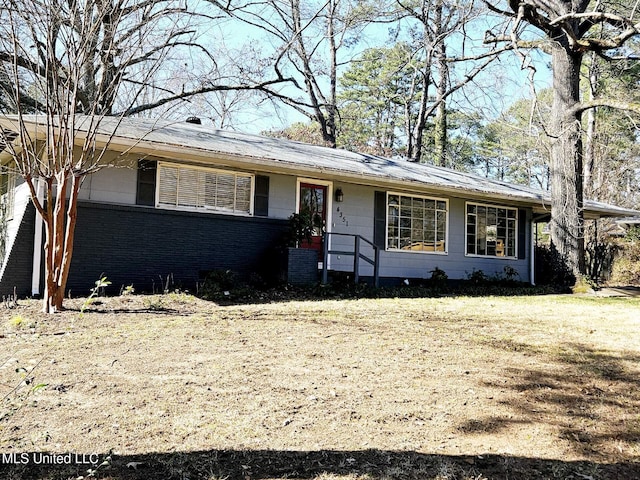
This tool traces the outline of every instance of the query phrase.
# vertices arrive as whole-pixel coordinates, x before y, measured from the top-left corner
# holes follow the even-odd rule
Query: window
[[[504,207],[467,203],[466,212],[466,233],[467,245],[466,254],[471,255],[506,257],[516,257],[517,251],[516,247],[517,229],[517,209]]]
[[[15,181],[15,174],[8,172],[0,173],[0,217],[4,220],[11,220],[13,216]]]
[[[386,247],[390,250],[401,250],[419,252],[438,252],[447,253],[448,202],[446,200],[389,193],[387,197],[387,236]]]
[[[258,175],[255,177],[254,198],[254,215],[268,217],[269,207],[269,177]]]
[[[158,206],[211,210],[229,213],[252,214],[252,206],[253,176],[249,174],[227,171],[160,163],[158,167],[159,171],[158,181],[159,183],[157,201]]]
[[[157,163],[158,162],[141,159],[138,163],[137,188],[136,193],[136,205],[155,206],[156,183]]]

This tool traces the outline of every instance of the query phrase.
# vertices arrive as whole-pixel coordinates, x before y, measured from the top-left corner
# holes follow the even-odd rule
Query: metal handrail
[[[353,271],[354,275],[354,282],[358,284],[360,279],[359,270],[360,260],[364,260],[374,267],[374,283],[375,287],[379,287],[379,247],[369,240],[359,235],[334,232],[324,232],[323,253],[322,284],[328,283],[328,263],[329,255],[346,255],[354,257]],[[354,247],[353,251],[329,250],[329,236],[335,236],[352,237],[354,240]],[[374,258],[372,259],[360,252],[360,245],[363,241],[372,247],[374,251]]]

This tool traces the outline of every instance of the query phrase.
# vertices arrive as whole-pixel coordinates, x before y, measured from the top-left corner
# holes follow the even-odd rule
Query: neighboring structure
[[[218,269],[230,269],[246,276],[255,271],[264,275],[277,269],[275,250],[280,245],[292,212],[307,211],[324,225],[331,252],[326,268],[335,271],[353,271],[355,259],[347,254],[359,237],[363,256],[374,257],[367,240],[379,248],[379,274],[382,279],[429,278],[436,267],[445,271],[450,279],[463,279],[476,268],[489,275],[503,272],[506,265],[518,271],[520,279],[533,282],[533,222],[549,219],[549,193],[443,168],[264,137],[221,131],[195,124],[133,118],[117,121],[106,118],[101,125],[103,142],[111,138],[105,168],[86,178],[81,191],[75,245],[68,285],[73,294],[85,295],[100,276],[107,276],[114,286],[133,285],[139,290],[158,290],[168,277],[185,288],[193,288],[204,273]],[[7,294],[16,286],[20,295],[39,294],[42,287],[42,223],[37,217],[25,184],[17,177],[4,174],[1,186],[5,208],[0,276],[0,295]],[[588,201],[585,207],[586,218],[634,216],[638,212]],[[46,131],[36,116],[28,118],[27,128],[35,138]],[[15,130],[15,120],[0,117],[0,127]],[[366,262],[361,265],[360,275],[373,276],[373,267]],[[320,250],[323,241],[319,227],[312,245]],[[9,160],[7,152],[0,152],[0,162],[6,164]]]
[[[623,236],[629,229],[636,228],[640,226],[640,216],[635,216],[633,217],[627,217],[617,220],[616,223],[620,228],[619,236]]]

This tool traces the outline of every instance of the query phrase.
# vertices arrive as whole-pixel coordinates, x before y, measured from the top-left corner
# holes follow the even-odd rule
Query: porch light
[[[342,189],[340,187],[336,189],[335,194],[335,198],[336,202],[343,202],[344,196]]]

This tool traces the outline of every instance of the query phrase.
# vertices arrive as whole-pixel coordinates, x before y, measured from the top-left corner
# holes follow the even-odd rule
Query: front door
[[[319,185],[308,183],[300,183],[300,193],[299,214],[308,214],[313,223],[313,230],[311,243],[303,242],[303,248],[311,248],[316,250],[321,254],[323,246],[323,233],[326,226],[327,216],[327,193],[328,187],[325,185]],[[318,258],[322,258],[320,254]]]

